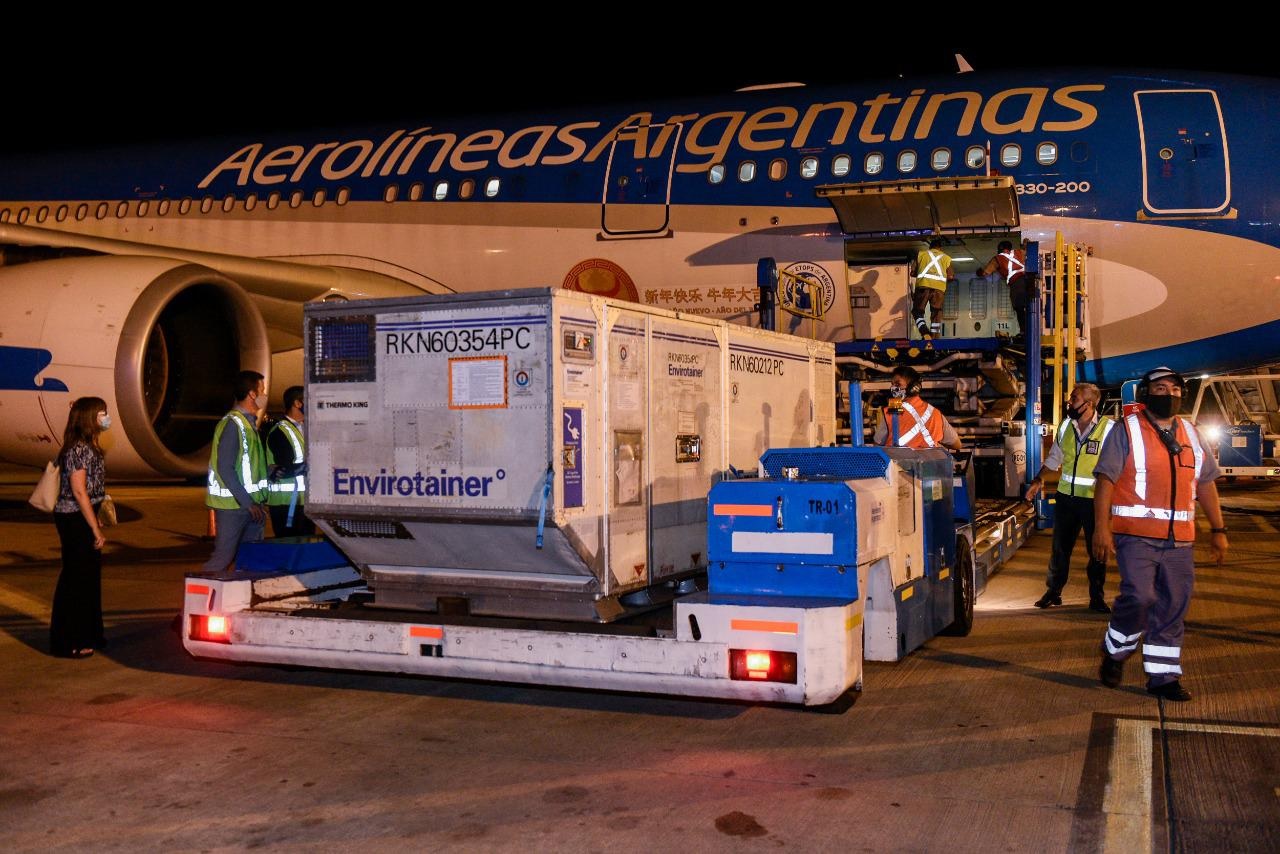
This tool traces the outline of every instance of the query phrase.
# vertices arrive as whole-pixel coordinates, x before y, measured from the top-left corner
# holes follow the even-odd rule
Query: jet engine
[[[235,373],[246,368],[270,375],[271,351],[264,319],[247,292],[232,280],[208,267],[167,258],[100,256],[37,261],[0,269],[0,458],[42,467],[59,449],[70,402],[84,395],[104,398],[115,424],[103,437],[111,477],[197,477],[205,474],[213,429],[230,406]]]

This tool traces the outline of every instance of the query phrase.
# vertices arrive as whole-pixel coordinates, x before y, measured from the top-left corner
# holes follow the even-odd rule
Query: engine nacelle
[[[101,396],[107,403],[116,426],[103,435],[110,477],[198,477],[206,473],[211,435],[218,419],[229,409],[233,376],[243,368],[270,374],[271,350],[262,316],[246,292],[233,281],[208,267],[156,257],[81,257],[35,262],[0,268],[0,292],[5,304],[0,319],[0,458],[42,467],[59,449],[70,403],[79,396]]]

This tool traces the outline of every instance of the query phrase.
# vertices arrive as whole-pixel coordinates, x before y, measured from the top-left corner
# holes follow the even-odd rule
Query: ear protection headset
[[[895,371],[895,374],[902,377],[907,380],[906,395],[913,396],[921,394],[922,390],[922,384],[920,376],[914,369],[908,367]]]

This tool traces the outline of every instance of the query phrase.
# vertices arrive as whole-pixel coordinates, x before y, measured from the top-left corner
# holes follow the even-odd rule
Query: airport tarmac
[[[113,484],[122,525],[108,531],[103,588],[109,648],[85,661],[48,656],[48,605],[60,566],[56,533],[49,518],[25,505],[35,472],[3,466],[0,470],[0,848],[6,851],[283,849],[603,851],[607,850],[1118,851],[1280,851],[1280,486],[1224,484],[1232,551],[1224,567],[1211,566],[1204,547],[1183,655],[1191,703],[1163,703],[1144,693],[1140,662],[1128,663],[1124,687],[1112,691],[1097,684],[1098,650],[1107,617],[1089,612],[1080,554],[1061,607],[1041,612],[1030,605],[1042,591],[1049,533],[1038,533],[979,599],[975,629],[968,638],[937,638],[899,664],[867,664],[864,693],[842,714],[697,700],[199,662],[187,657],[169,625],[180,606],[183,575],[206,559],[201,488]]]

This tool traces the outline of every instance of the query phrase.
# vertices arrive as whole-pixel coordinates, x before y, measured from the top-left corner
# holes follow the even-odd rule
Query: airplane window
[[[10,210],[6,208],[0,211],[0,223],[5,223],[9,222],[10,218]]]
[[[849,155],[841,154],[833,158],[831,170],[833,175],[837,177],[842,177],[848,175],[851,169],[851,159]]]
[[[129,203],[126,201],[122,201],[117,206],[116,215],[119,219],[127,216],[129,211]]]
[[[69,207],[64,204],[60,205],[55,216],[56,221],[61,222],[65,220],[69,212]]]
[[[274,191],[268,195],[267,202],[267,206],[269,210],[275,210],[278,206],[281,200],[281,195],[278,191]]]
[[[448,191],[448,181],[440,181],[435,184],[433,192],[433,198],[436,200],[443,200],[447,197]]]
[[[1083,162],[1088,160],[1089,156],[1089,150],[1088,143],[1084,141],[1077,141],[1072,143],[1071,150],[1071,158],[1073,162]]]
[[[350,190],[346,187],[341,187],[338,192],[336,198],[337,204],[341,206],[348,203],[350,195]]]
[[[257,207],[258,198],[256,194],[250,193],[245,200],[245,211],[251,211]]]
[[[42,206],[37,212],[36,217],[36,221],[40,223],[44,222],[48,216],[49,210],[47,206]]]
[[[469,199],[474,195],[475,183],[473,179],[465,179],[460,183],[459,190],[459,197],[462,199]]]
[[[221,208],[222,207],[223,212],[230,212],[233,210],[235,203],[235,198],[234,194],[228,194],[224,197]]]
[[[975,145],[969,147],[966,151],[966,165],[970,168],[980,168],[985,165],[986,159],[986,153],[983,146]]]
[[[738,172],[738,179],[742,182],[752,182],[756,176],[756,164],[752,161],[744,161],[739,165]]]
[[[724,181],[726,173],[726,167],[722,164],[718,164],[713,165],[708,172],[708,179],[711,184],[719,184]]]
[[[876,152],[872,152],[867,154],[864,160],[864,170],[866,174],[873,175],[879,174],[883,171],[884,165],[884,158],[882,153]]]
[[[1010,143],[1003,146],[1000,151],[1000,161],[1002,166],[1011,168],[1020,165],[1021,159],[1021,149],[1019,145],[1015,143]]]
[[[289,206],[292,208],[298,208],[302,203],[304,195],[301,190],[296,190],[290,195],[289,202]]]
[[[950,167],[951,163],[951,153],[949,149],[945,148],[941,148],[934,150],[931,156],[932,168],[936,171],[943,171]]]
[[[192,199],[189,197],[184,197],[179,204],[179,214],[184,215],[189,212],[192,204]]]
[[[30,212],[28,208],[23,208],[18,211],[17,221],[20,223],[25,223],[30,216]]]
[[[768,173],[771,180],[776,181],[781,180],[786,177],[787,169],[787,162],[783,159],[779,158],[770,162]]]
[[[486,197],[492,198],[497,196],[500,189],[500,179],[496,177],[488,179],[486,182],[484,193]]]
[[[97,207],[95,214],[96,218],[101,220],[105,218],[109,211],[109,205],[105,202],[101,202]]]
[[[802,159],[800,166],[800,171],[801,177],[808,179],[812,179],[818,174],[819,162],[816,157],[807,157]]]
[[[169,212],[171,205],[171,201],[168,199],[162,199],[157,206],[157,214],[160,216],[166,216]]]
[[[917,154],[912,150],[905,150],[899,153],[897,160],[897,167],[900,172],[907,173],[914,171],[917,164]]]
[[[1037,148],[1036,156],[1037,162],[1041,165],[1050,165],[1056,162],[1058,158],[1058,148],[1055,142],[1042,142]]]
[[[139,217],[143,217],[146,216],[149,210],[149,202],[145,200],[139,203],[135,214]]]
[[[388,185],[384,191],[384,201],[389,203],[397,201],[399,190],[398,185],[392,184],[393,185]]]
[[[320,207],[325,203],[326,197],[326,193],[324,189],[319,189],[315,191],[312,201],[313,206]]]
[[[421,182],[416,182],[410,186],[409,199],[412,201],[418,201],[422,198],[424,190],[424,184]]]
[[[206,214],[211,211],[213,204],[213,198],[210,196],[206,196],[201,201],[200,210],[202,214]]]

